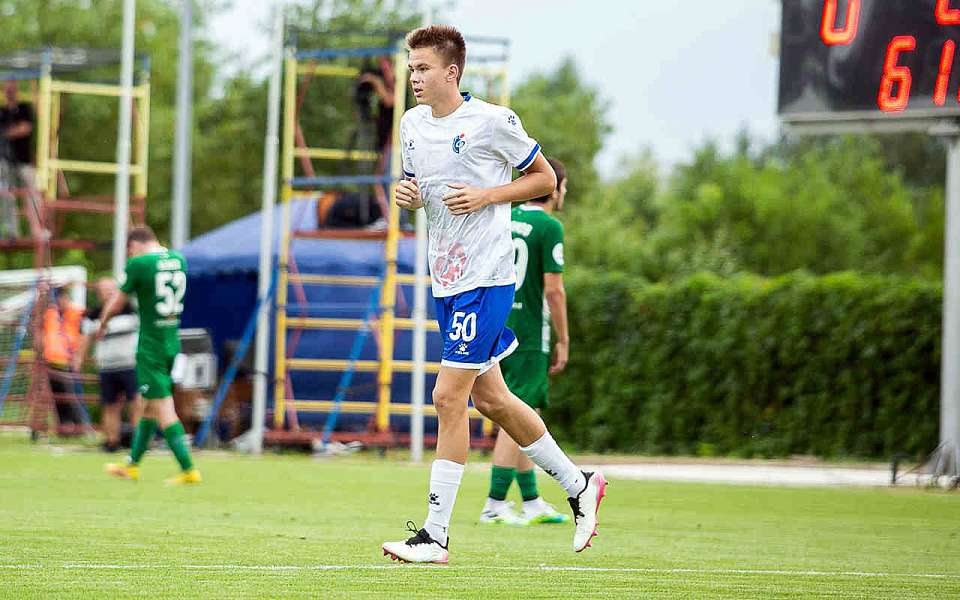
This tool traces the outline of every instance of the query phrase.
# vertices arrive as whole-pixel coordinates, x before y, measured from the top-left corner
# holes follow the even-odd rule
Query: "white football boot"
[[[513,507],[515,502],[499,501],[488,498],[487,502],[480,516],[479,521],[482,524],[503,524],[515,526],[526,526],[528,521],[515,513]]]
[[[534,524],[554,524],[567,523],[570,519],[568,515],[558,512],[555,507],[543,500],[541,496],[534,500],[524,501],[521,516],[527,523]]]
[[[384,556],[390,556],[392,560],[411,563],[430,563],[445,564],[449,562],[448,550],[449,540],[445,547],[431,537],[425,529],[417,530],[415,524],[411,521],[407,521],[408,530],[416,534],[405,541],[391,542],[385,542],[382,546]]]
[[[574,498],[567,498],[573,512],[576,524],[573,547],[577,553],[592,545],[591,540],[597,533],[598,520],[597,515],[600,503],[605,494],[606,482],[601,472],[597,471],[592,473],[584,472],[587,486]]]

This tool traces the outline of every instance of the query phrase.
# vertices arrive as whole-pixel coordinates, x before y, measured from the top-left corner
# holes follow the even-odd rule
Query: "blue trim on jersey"
[[[403,173],[406,177],[415,177],[415,174],[411,172],[408,172],[406,169],[402,169]]]
[[[469,102],[472,98],[470,92],[462,92],[461,95],[465,101]]]
[[[518,164],[516,168],[521,171],[524,170],[531,165],[537,154],[540,151],[541,147],[538,142],[532,150],[526,159],[519,164]]]

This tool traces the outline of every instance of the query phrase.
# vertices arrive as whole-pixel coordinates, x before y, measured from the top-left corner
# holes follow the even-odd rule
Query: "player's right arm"
[[[569,334],[566,305],[566,297],[562,273],[556,273],[546,272],[544,276],[544,294],[549,307],[556,338],[549,374],[555,374],[561,372],[565,367],[569,359]]]
[[[424,206],[424,203],[418,185],[416,178],[402,180],[397,184],[396,195],[396,202],[399,207],[409,210],[416,210]]]
[[[111,298],[107,302],[102,311],[100,323],[96,335],[97,339],[101,339],[105,336],[108,322],[112,317],[119,313],[122,308],[126,303],[128,299],[128,295],[121,290],[117,290]]]
[[[400,135],[402,167],[404,177],[397,185],[395,197],[396,204],[400,207],[409,210],[416,210],[424,206],[417,180],[412,155],[407,143],[409,135],[405,123],[401,120]]]
[[[128,301],[128,295],[133,293],[136,289],[139,270],[137,261],[131,259],[127,262],[123,284],[121,286],[106,303],[103,308],[100,317],[100,324],[96,335],[97,339],[102,339],[106,332],[107,324],[112,317],[119,313],[122,308]]]

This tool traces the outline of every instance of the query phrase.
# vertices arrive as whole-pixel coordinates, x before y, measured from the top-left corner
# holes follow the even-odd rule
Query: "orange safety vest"
[[[43,337],[44,347],[44,358],[50,364],[65,367],[69,364],[70,358],[77,348],[80,340],[80,325],[83,314],[83,309],[71,305],[61,314],[56,305],[52,304],[45,312],[44,317]]]

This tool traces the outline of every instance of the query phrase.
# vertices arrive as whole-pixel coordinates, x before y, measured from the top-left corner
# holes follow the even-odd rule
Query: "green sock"
[[[516,472],[514,468],[493,465],[491,472],[491,481],[489,495],[491,499],[502,501],[506,499],[507,494]]]
[[[516,473],[516,477],[521,493],[524,502],[534,500],[539,497],[535,470],[531,470]]]
[[[140,461],[148,448],[157,429],[158,423],[155,419],[141,418],[136,429],[132,440],[129,460],[130,464],[137,465]]]
[[[181,422],[177,421],[165,429],[163,433],[168,445],[175,456],[182,470],[187,471],[193,467],[190,451],[185,438],[185,431]]]

